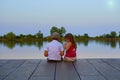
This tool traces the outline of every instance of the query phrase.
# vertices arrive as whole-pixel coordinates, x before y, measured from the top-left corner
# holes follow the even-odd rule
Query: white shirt
[[[61,43],[56,40],[51,41],[50,44],[49,42],[45,48],[46,51],[48,51],[48,59],[53,60],[61,60],[61,57],[60,52],[63,51],[64,51],[63,46]]]

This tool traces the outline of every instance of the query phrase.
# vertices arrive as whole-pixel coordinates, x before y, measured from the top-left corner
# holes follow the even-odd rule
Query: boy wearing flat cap
[[[51,36],[52,37],[52,41],[48,43],[44,50],[44,56],[47,57],[48,57],[48,61],[61,61],[62,57],[64,54],[64,49],[62,44],[58,41],[60,37],[59,33],[55,32],[53,32]]]

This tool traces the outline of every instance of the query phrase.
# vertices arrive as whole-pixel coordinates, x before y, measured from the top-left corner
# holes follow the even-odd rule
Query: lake
[[[20,43],[11,42],[3,43],[1,41],[0,46],[0,59],[45,59],[44,55],[43,57],[44,49],[45,45],[49,42],[36,42]],[[86,58],[84,59],[91,58],[120,58],[120,42],[118,41],[109,41],[111,42],[99,41],[90,40],[88,41],[83,41],[77,42],[77,58],[79,59]]]

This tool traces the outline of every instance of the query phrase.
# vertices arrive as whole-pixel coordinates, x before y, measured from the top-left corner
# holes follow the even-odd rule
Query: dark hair
[[[71,43],[72,43],[74,48],[76,49],[77,47],[76,43],[74,39],[74,36],[70,33],[69,33],[65,35],[65,39],[69,39]]]

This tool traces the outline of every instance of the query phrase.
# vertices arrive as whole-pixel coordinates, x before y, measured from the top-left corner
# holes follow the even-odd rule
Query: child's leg
[[[76,57],[68,58],[70,57],[64,57],[64,61],[75,61],[76,59]]]

